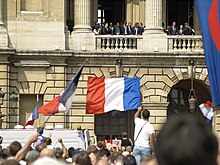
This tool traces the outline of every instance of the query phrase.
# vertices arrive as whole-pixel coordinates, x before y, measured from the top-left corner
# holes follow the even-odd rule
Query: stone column
[[[146,27],[144,32],[143,43],[143,50],[146,51],[161,52],[166,52],[167,50],[167,36],[164,32],[162,26],[162,0],[148,0],[146,1],[145,10],[145,25]]]
[[[4,13],[3,4],[4,0],[0,0],[0,47],[8,47],[8,39],[7,30],[4,24]]]
[[[194,0],[194,4],[193,19],[193,27],[195,31],[195,34],[201,35],[200,25],[199,21],[198,14],[196,6],[196,0]]]
[[[145,9],[146,13],[145,18],[146,27],[145,31],[151,33],[161,33],[163,32],[162,27],[162,0],[147,0],[146,2]]]
[[[162,22],[165,23],[166,27],[167,25],[166,24],[167,10],[166,4],[167,2],[166,1],[168,0],[163,0],[162,9]]]
[[[140,0],[140,15],[139,13],[140,17],[140,22],[142,22],[145,26],[145,5],[146,1],[144,0]]]
[[[0,0],[0,25],[1,25],[5,24],[3,22],[3,17],[4,19],[3,14],[3,1],[5,0]]]
[[[91,30],[90,19],[92,18],[90,17],[91,11],[91,5],[90,7],[91,3],[91,0],[75,0],[74,3],[74,14],[75,12],[74,17],[74,25],[75,23],[73,30],[76,31],[82,31],[86,32],[86,31],[90,32]]]
[[[127,22],[133,22],[133,5],[131,4],[133,4],[132,0],[126,0],[126,7],[127,5],[126,10],[126,18]]]
[[[92,16],[90,25],[94,26],[95,24],[98,20],[98,0],[93,0],[93,3],[91,5],[91,16]]]
[[[89,51],[87,50],[94,51],[96,48],[96,41],[95,34],[92,32],[90,23],[91,23],[91,0],[75,0],[74,3],[74,24],[73,31],[70,36],[70,49],[82,51]]]

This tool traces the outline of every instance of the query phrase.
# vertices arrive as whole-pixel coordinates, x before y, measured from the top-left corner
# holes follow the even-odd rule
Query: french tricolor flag
[[[50,102],[42,106],[38,109],[38,112],[45,115],[49,115],[59,113],[68,111],[71,107],[72,103],[76,88],[78,84],[79,79],[81,75],[84,65],[86,61],[85,61],[78,71],[74,78],[72,80],[68,85],[66,89],[65,90],[61,92],[62,93]]]
[[[27,125],[33,125],[35,120],[37,120],[39,118],[38,109],[39,108],[38,104],[39,100],[38,102],[38,95],[37,98],[37,105],[35,107],[33,111],[24,125],[24,129]]]
[[[205,119],[208,124],[212,124],[213,115],[214,115],[212,103],[209,101],[205,102],[207,103],[203,103],[199,105],[201,111]]]
[[[88,80],[88,85],[86,101],[86,113],[89,114],[99,114],[108,112],[112,110],[124,111],[137,109],[140,105],[140,79],[138,78],[105,78],[89,77]]]

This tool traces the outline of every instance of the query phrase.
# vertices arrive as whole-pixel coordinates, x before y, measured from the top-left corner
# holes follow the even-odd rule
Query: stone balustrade
[[[200,35],[170,35],[172,36],[168,36],[168,50],[169,52],[174,51],[201,51],[205,50],[203,48],[202,36]]]
[[[142,50],[143,36],[129,35],[96,35],[96,50],[115,50],[122,49],[127,50],[125,49],[132,50]]]

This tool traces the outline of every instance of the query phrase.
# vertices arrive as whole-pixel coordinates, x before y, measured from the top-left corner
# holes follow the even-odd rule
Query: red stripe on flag
[[[99,114],[104,113],[105,95],[105,85],[104,78],[90,77],[88,79],[88,87],[86,101],[86,113],[89,114]]]
[[[38,112],[42,114],[47,115],[51,114],[52,112],[53,111],[53,114],[60,112],[58,111],[59,105],[60,103],[58,101],[60,97],[61,96],[57,96],[55,99],[48,103],[42,106],[38,109]],[[55,108],[54,112],[53,110],[53,109]]]
[[[24,128],[28,125],[33,125],[35,120],[31,120],[27,122],[26,122],[24,126]]]

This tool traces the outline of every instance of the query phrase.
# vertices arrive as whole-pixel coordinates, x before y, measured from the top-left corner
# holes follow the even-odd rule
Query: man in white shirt
[[[150,116],[150,112],[146,109],[141,110],[143,109],[140,106],[134,116],[135,129],[134,134],[134,143],[135,143],[133,151],[133,155],[136,159],[137,164],[141,164],[140,163],[142,156],[151,156],[151,149],[154,153],[154,130],[153,126],[148,120]],[[141,118],[139,118],[139,116],[141,113]]]

